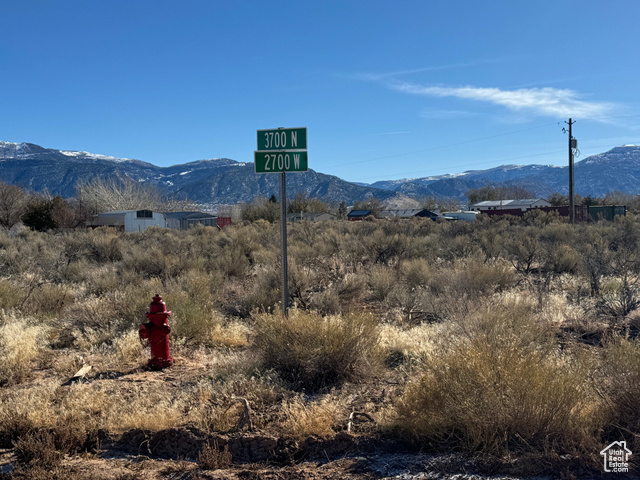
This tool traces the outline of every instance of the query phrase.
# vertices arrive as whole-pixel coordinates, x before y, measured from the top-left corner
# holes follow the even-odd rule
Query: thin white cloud
[[[412,69],[375,73],[369,72],[356,73],[345,75],[352,80],[367,81],[379,81],[396,77],[418,73],[442,71],[454,69],[474,67],[481,65],[487,65],[499,63],[503,61],[502,59],[485,59],[481,60],[476,60],[468,62],[462,62],[443,65],[436,65],[428,66]]]
[[[391,132],[386,132],[370,134],[373,136],[384,136],[395,135],[408,134],[412,132],[410,131],[389,131]]]
[[[452,97],[487,102],[503,106],[514,111],[526,111],[539,115],[558,117],[573,117],[597,120],[599,116],[609,115],[614,109],[614,104],[603,102],[589,102],[580,99],[578,93],[570,89],[540,88],[525,88],[510,90],[502,90],[498,88],[482,88],[470,86],[458,87],[425,86],[409,83],[393,83],[390,88],[408,94],[437,97]]]
[[[429,120],[444,120],[453,119],[474,117],[478,115],[478,113],[470,111],[458,110],[429,109],[426,109],[420,112],[420,117]]]

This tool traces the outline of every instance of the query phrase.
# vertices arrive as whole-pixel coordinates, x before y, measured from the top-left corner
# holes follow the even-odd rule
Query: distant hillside
[[[158,186],[168,193],[182,197],[186,196],[192,201],[212,207],[251,201],[257,196],[278,195],[279,175],[254,173],[253,163],[243,163],[223,158],[198,161],[166,167],[159,167],[139,160],[121,159],[84,152],[47,149],[31,143],[12,143],[0,141],[0,179],[36,191],[46,190],[69,198],[75,194],[74,187],[78,181],[113,175],[125,175],[139,182],[148,182]],[[568,168],[544,165],[506,165],[490,169],[414,179],[382,181],[371,185],[350,183],[339,178],[310,170],[306,173],[293,173],[287,176],[287,191],[290,198],[300,193],[334,204],[344,201],[348,204],[374,196],[381,200],[434,197],[465,200],[468,189],[489,185],[504,184],[521,186],[543,198],[554,192],[568,194]],[[585,159],[575,164],[576,193],[583,195],[601,196],[615,190],[640,195],[640,146],[626,145]]]
[[[116,175],[125,175],[137,181],[150,183],[158,186],[168,193],[182,197],[186,195],[191,201],[211,206],[241,202],[250,202],[257,196],[270,196],[279,192],[279,176],[270,174],[255,174],[253,163],[243,163],[228,159],[203,160],[167,167],[159,167],[142,161],[116,158],[84,152],[47,149],[35,144],[0,142],[0,178],[7,183],[14,184],[36,191],[48,190],[52,194],[58,194],[66,198],[75,195],[74,187],[79,180]],[[394,196],[394,192],[350,183],[335,177],[310,170],[303,174],[292,173],[287,176],[287,192],[290,198],[300,193],[319,198],[328,203],[344,202],[352,203],[372,195],[382,200]]]
[[[414,197],[435,196],[443,196],[463,199],[465,194],[469,189],[496,184],[504,184],[521,186],[533,192],[538,196],[545,197],[555,192],[568,194],[568,167],[562,167],[546,165],[505,165],[491,169],[469,171],[459,174],[390,181],[375,182],[371,187],[382,188]],[[603,196],[612,191],[620,191],[632,194],[640,194],[640,145],[625,145],[606,152],[588,157],[575,163],[575,192],[581,195]]]

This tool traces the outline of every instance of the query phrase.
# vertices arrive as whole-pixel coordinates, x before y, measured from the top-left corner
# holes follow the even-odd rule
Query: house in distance
[[[479,211],[481,212],[495,210],[515,210],[526,211],[534,208],[551,207],[551,203],[541,198],[535,199],[521,199],[481,201],[469,206],[469,211]]]
[[[166,227],[181,230],[187,230],[192,227],[199,225],[215,227],[221,229],[228,225],[231,225],[231,217],[222,217],[207,213],[195,211],[185,211],[183,212],[167,212],[164,214],[166,219]]]
[[[164,228],[166,227],[166,223],[164,214],[159,212],[154,212],[150,210],[121,210],[102,213],[96,215],[88,222],[88,226],[92,228],[104,226],[118,229],[128,233],[139,232],[143,231],[147,228],[153,226]]]
[[[94,216],[87,224],[88,227],[93,228],[104,226],[118,229],[127,233],[139,232],[143,231],[152,226],[182,230],[199,225],[210,226],[221,229],[228,225],[231,225],[231,217],[221,217],[206,213],[200,212],[169,212],[165,213],[148,210],[121,210],[102,213]]]

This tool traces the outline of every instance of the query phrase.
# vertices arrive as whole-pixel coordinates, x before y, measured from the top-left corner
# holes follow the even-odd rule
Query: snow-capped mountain
[[[0,141],[0,177],[3,181],[36,191],[46,190],[55,195],[70,197],[75,194],[75,186],[79,180],[118,175],[125,175],[136,181],[154,184],[169,194],[188,198],[197,203],[211,206],[241,202],[250,202],[257,196],[270,196],[279,192],[279,175],[255,174],[253,163],[245,163],[223,158],[196,161],[167,167],[158,167],[150,163],[137,160],[117,158],[85,152],[49,149],[30,143],[13,143]],[[332,203],[343,201],[351,203],[371,195],[381,199],[394,196],[393,192],[353,184],[334,177],[310,170],[304,174],[292,174],[287,177],[288,194],[293,197],[297,192]]]
[[[278,175],[255,174],[253,163],[245,163],[223,158],[200,160],[168,167],[159,167],[143,161],[117,158],[80,151],[47,149],[31,143],[13,143],[0,141],[0,180],[36,191],[48,190],[52,194],[70,197],[74,195],[77,181],[113,175],[125,175],[136,181],[154,184],[170,194],[188,198],[197,203],[209,205],[232,204],[251,201],[257,196],[278,195]],[[568,168],[546,165],[505,165],[489,169],[411,179],[382,181],[369,185],[352,183],[311,170],[304,174],[292,174],[287,177],[287,189],[290,197],[300,193],[331,203],[343,201],[349,204],[372,195],[382,200],[397,196],[418,199],[429,197],[458,199],[464,201],[468,190],[488,185],[503,184],[521,186],[543,198],[557,191],[565,195],[568,191]],[[600,154],[591,156],[575,164],[575,177],[576,193],[583,195],[601,196],[614,190],[640,195],[640,145],[625,145]]]

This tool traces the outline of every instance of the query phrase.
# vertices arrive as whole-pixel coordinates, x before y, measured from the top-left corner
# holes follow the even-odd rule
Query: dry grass
[[[42,326],[30,325],[28,321],[13,314],[3,314],[0,318],[0,386],[22,382],[30,375],[33,363],[37,358],[44,345],[45,330]]]
[[[576,359],[561,354],[557,351],[551,329],[538,322],[526,305],[513,304],[483,310],[455,337],[450,336],[427,357],[422,371],[408,387],[398,406],[397,427],[408,434],[436,442],[452,442],[471,450],[500,454],[510,450],[553,449],[570,450],[590,443],[599,426],[593,415],[597,403],[588,385],[588,370]]]
[[[614,336],[606,341],[601,356],[600,364],[595,376],[596,387],[604,400],[603,416],[608,427],[605,433],[606,440],[616,438],[629,438],[636,447],[640,447],[640,419],[637,414],[640,409],[640,340],[630,340],[620,336]]]
[[[41,450],[44,463],[49,443],[43,432],[57,432],[71,447],[54,443],[55,452],[85,451],[98,428],[117,434],[134,428],[156,429],[192,425],[209,432],[227,432],[237,424],[239,397],[250,402],[255,428],[274,434],[327,436],[342,428],[350,410],[357,406],[425,445],[453,445],[484,453],[502,454],[507,451],[566,452],[597,451],[598,442],[637,438],[640,367],[636,312],[626,315],[635,304],[620,296],[624,275],[633,281],[640,270],[640,249],[626,234],[631,218],[622,223],[576,226],[511,220],[481,221],[474,224],[394,221],[340,222],[291,226],[291,301],[298,306],[287,319],[274,313],[280,303],[277,227],[262,221],[226,230],[195,229],[185,232],[154,230],[129,236],[107,229],[58,235],[23,232],[13,236],[0,233],[0,355],[0,444],[8,446],[22,437]],[[170,317],[172,354],[183,362],[157,377],[140,369],[147,361],[136,332],[155,293],[161,294],[174,314]],[[87,383],[60,387],[85,362],[95,367]],[[626,301],[613,315],[595,307]],[[326,393],[324,398],[301,396],[300,391]],[[393,395],[379,379],[392,377]]]
[[[345,424],[349,414],[345,399],[329,395],[317,401],[310,401],[298,396],[282,403],[281,412],[282,418],[280,424],[280,431],[286,435],[303,438],[313,435],[324,437],[333,435],[340,424]]]
[[[212,444],[207,443],[202,449],[198,456],[198,465],[204,470],[216,470],[228,467],[231,463],[232,459],[226,444],[223,449],[218,446],[217,441]]]
[[[374,316],[366,314],[352,314],[324,318],[318,314],[293,310],[288,317],[277,314],[261,314],[256,317],[256,327],[253,347],[260,353],[264,369],[274,369],[281,377],[290,382],[295,389],[303,389],[313,391],[340,384],[345,381],[369,378],[375,374],[380,364],[379,331],[377,321]]]

